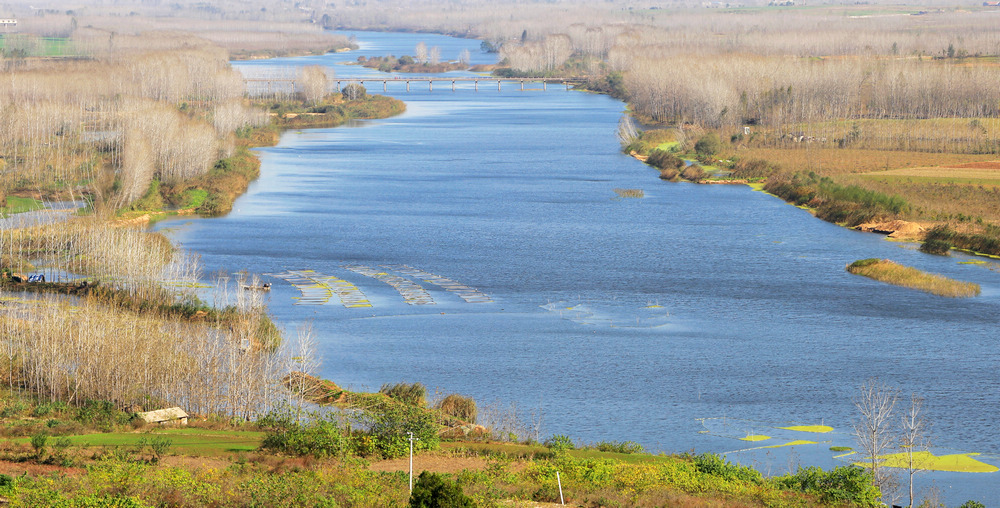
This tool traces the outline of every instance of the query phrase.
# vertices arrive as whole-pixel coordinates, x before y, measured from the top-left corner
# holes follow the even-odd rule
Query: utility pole
[[[413,436],[413,432],[408,432],[409,438],[409,444],[410,448],[409,453],[409,491],[412,496],[413,482],[413,443],[415,439]],[[415,438],[418,440],[420,438]]]

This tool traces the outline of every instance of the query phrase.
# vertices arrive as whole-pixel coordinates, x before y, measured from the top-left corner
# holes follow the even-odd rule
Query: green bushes
[[[444,413],[464,421],[471,423],[476,423],[477,413],[477,409],[475,401],[470,397],[465,397],[458,394],[450,394],[437,404],[436,408]]]
[[[995,227],[988,227],[981,233],[971,234],[958,232],[946,225],[939,225],[931,229],[927,234],[921,247],[921,251],[934,254],[944,254],[952,247],[969,251],[992,255],[1000,255],[1000,231]]]
[[[865,507],[880,506],[881,493],[878,488],[873,485],[871,475],[867,470],[853,466],[840,466],[829,471],[825,471],[818,467],[812,466],[804,468],[799,468],[795,474],[772,478],[771,481],[780,488],[790,490],[796,490],[815,495],[823,502],[832,503],[852,503],[856,506]]]
[[[670,152],[665,150],[654,149],[650,153],[646,161],[649,164],[662,171],[668,169],[680,170],[685,164],[683,160]]]
[[[392,458],[407,455],[409,448],[408,433],[412,432],[417,441],[414,445],[415,449],[436,449],[439,443],[438,427],[434,413],[424,408],[401,404],[384,404],[380,406],[367,409],[356,417],[357,424],[366,430],[369,438],[357,449],[362,456],[378,455],[387,458]]]
[[[721,478],[727,481],[740,481],[753,484],[760,484],[764,481],[762,475],[756,470],[750,467],[731,463],[721,456],[711,453],[704,453],[693,457],[693,461],[698,471],[703,473]]]
[[[766,179],[779,173],[781,168],[776,165],[772,164],[767,161],[759,159],[751,159],[747,160],[739,160],[734,163],[732,169],[732,176],[736,178],[741,178],[749,180],[753,180]]]
[[[424,471],[419,476],[413,487],[413,491],[410,497],[408,507],[413,508],[471,508],[475,506],[472,499],[465,495],[460,487],[453,481],[442,475]]]
[[[543,443],[547,447],[557,451],[570,450],[575,449],[575,445],[570,437],[565,435],[553,435]]]
[[[699,138],[694,147],[695,151],[700,155],[711,156],[717,154],[722,148],[722,142],[716,133],[710,132]]]
[[[298,421],[290,411],[270,413],[258,421],[259,425],[268,430],[261,444],[262,449],[302,456],[310,456],[317,458],[340,456],[348,451],[348,439],[345,430],[341,428],[339,421],[331,415],[313,415],[305,421]]]
[[[601,441],[595,444],[587,446],[588,449],[594,449],[603,452],[626,454],[632,454],[643,453],[645,450],[641,444],[631,441]]]
[[[908,210],[910,206],[901,198],[862,188],[854,185],[842,186],[827,177],[820,177],[814,173],[799,172],[791,175],[776,174],[768,179],[764,187],[765,190],[789,202],[799,205],[808,206],[813,209],[818,217],[828,221],[853,226],[879,218],[894,217]]]
[[[866,258],[864,259],[856,260],[848,266],[848,270],[861,268],[873,265],[882,262],[882,259],[878,258]]]
[[[375,403],[367,408],[347,416],[334,413],[324,414],[310,413],[300,416],[294,413],[288,408],[270,413],[258,421],[258,425],[265,430],[262,449],[301,456],[323,457],[354,455],[366,457],[393,458],[406,455],[409,450],[409,432],[417,439],[414,444],[415,449],[436,449],[440,441],[434,413],[426,409],[393,402]]]
[[[413,406],[424,406],[426,402],[426,395],[427,391],[425,386],[419,382],[410,384],[403,382],[393,384],[383,384],[379,392],[397,400]]]

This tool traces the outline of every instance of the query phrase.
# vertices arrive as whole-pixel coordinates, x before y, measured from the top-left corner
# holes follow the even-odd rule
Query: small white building
[[[141,412],[137,413],[139,417],[143,419],[146,423],[153,423],[161,425],[187,425],[189,415],[179,407],[169,408],[146,412]]]

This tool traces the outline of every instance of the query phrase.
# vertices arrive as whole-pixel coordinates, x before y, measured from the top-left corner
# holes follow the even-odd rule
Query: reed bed
[[[878,281],[919,290],[940,296],[956,298],[979,296],[981,292],[981,288],[978,284],[951,279],[940,275],[924,272],[915,268],[901,265],[887,259],[880,259],[870,258],[856,261],[845,268],[851,273],[868,277]]]

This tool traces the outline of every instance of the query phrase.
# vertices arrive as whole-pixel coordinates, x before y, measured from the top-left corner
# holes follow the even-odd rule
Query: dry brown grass
[[[927,167],[964,164],[995,160],[997,155],[983,154],[959,154],[857,149],[817,148],[807,147],[801,148],[750,148],[738,150],[737,155],[742,159],[762,159],[778,164],[787,171],[812,171],[825,176],[830,176],[848,173],[865,173],[906,168]]]
[[[878,281],[919,290],[940,296],[957,298],[978,296],[982,291],[978,284],[954,280],[940,275],[923,272],[915,268],[901,265],[886,259],[882,260],[868,259],[870,260],[860,260],[847,266],[847,272],[868,277]]]

